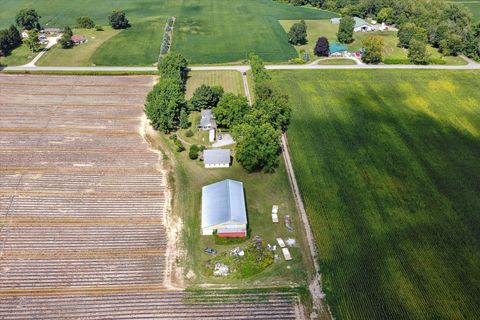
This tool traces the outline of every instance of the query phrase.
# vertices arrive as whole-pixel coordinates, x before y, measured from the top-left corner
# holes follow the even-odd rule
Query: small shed
[[[230,149],[206,149],[203,154],[204,164],[205,168],[227,168],[230,166],[231,160],[231,154]]]
[[[330,21],[332,24],[340,24],[340,22],[341,18],[337,18],[339,17],[335,18],[331,18]]]
[[[211,235],[216,231],[218,236],[223,237],[245,237],[247,234],[247,216],[243,184],[238,181],[228,179],[210,185],[204,186],[202,190],[202,221],[201,223],[202,235]]]
[[[282,248],[282,252],[286,261],[292,260],[292,258],[288,248],[284,247],[286,248]]]

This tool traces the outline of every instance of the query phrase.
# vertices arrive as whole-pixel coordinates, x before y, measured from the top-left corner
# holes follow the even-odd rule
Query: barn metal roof
[[[247,218],[243,187],[243,183],[233,180],[228,179],[210,185],[204,186],[202,190],[202,228],[204,228],[232,221],[241,224],[247,224]]]
[[[207,149],[209,150],[204,150],[203,157],[204,155],[204,162],[206,165],[223,164],[227,163],[228,165],[230,162],[230,150],[228,149]]]

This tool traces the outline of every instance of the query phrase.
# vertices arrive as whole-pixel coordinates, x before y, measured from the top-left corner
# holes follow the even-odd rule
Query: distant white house
[[[355,22],[354,31],[355,32],[365,32],[374,31],[375,29],[376,28],[372,25],[366,22],[365,20],[358,17],[354,17]]]
[[[212,129],[216,129],[217,125],[212,112],[210,109],[205,109],[201,111],[201,117],[200,122],[197,127],[201,130],[207,131]]]
[[[366,22],[365,20],[358,17],[354,17],[355,23],[354,28],[354,32],[361,32],[374,31],[375,29],[376,28],[372,25]],[[329,21],[333,24],[339,24],[341,20],[341,18],[333,18]]]
[[[219,237],[245,237],[247,234],[247,217],[243,184],[238,181],[228,179],[210,185],[204,186],[202,190],[202,221],[201,223],[202,235],[213,235],[215,230]]]
[[[231,160],[231,153],[229,149],[207,149],[203,151],[203,155],[204,163],[205,168],[227,168],[230,166]]]

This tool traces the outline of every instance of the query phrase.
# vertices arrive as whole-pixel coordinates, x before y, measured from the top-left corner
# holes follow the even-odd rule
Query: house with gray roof
[[[207,149],[203,151],[203,156],[204,164],[205,168],[227,168],[230,166],[231,160],[231,153],[229,149]]]
[[[354,17],[355,22],[354,31],[355,32],[361,32],[374,31],[375,29],[376,28],[372,25],[366,22],[365,20],[358,17]]]
[[[372,25],[368,23],[363,19],[358,17],[354,17],[355,24],[354,27],[354,32],[362,32],[373,31],[377,29]],[[341,20],[341,18],[333,18],[329,21],[333,24],[339,24]]]
[[[197,127],[201,130],[207,131],[212,129],[216,129],[217,126],[211,109],[205,109],[201,111],[201,117],[200,122]]]
[[[221,237],[245,237],[247,233],[247,216],[243,184],[238,181],[228,179],[202,187],[202,219],[201,223],[202,235],[212,235],[216,231],[217,235]]]

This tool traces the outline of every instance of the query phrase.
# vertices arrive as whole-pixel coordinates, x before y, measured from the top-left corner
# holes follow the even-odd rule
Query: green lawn
[[[11,54],[5,57],[0,57],[0,66],[17,66],[26,64],[32,60],[41,50],[40,48],[40,50],[36,52],[32,52],[27,46],[23,45],[22,45],[11,52]],[[42,48],[44,47],[43,45]]]
[[[165,22],[168,16],[176,16],[173,49],[182,53],[194,64],[234,62],[245,59],[249,51],[255,51],[268,61],[285,61],[296,56],[295,49],[287,43],[287,36],[277,20],[296,19],[325,19],[336,15],[325,11],[302,7],[295,7],[269,0],[240,0],[230,1],[208,0],[186,0],[182,1],[172,0],[118,1],[98,1],[88,0],[77,2],[62,0],[32,2],[28,0],[3,0],[0,12],[0,27],[5,27],[13,22],[16,11],[27,6],[34,6],[42,17],[42,23],[52,26],[74,25],[76,16],[91,16],[97,24],[105,25],[109,14],[115,9],[125,10],[132,25],[130,29],[121,32],[99,47],[93,56],[92,62],[98,65],[152,65],[157,60]]]
[[[355,65],[356,63],[356,62],[350,59],[342,58],[325,58],[327,59],[323,59],[319,60],[317,64],[320,65]]]
[[[364,32],[354,33],[354,42],[348,45],[347,46],[350,52],[354,52],[362,48],[362,41],[369,36],[380,36],[384,41],[384,57],[386,62],[390,61],[407,60],[407,50],[397,47],[398,41],[396,33],[397,32],[389,31],[382,32],[378,31],[372,32]],[[308,51],[312,60],[314,58],[313,49],[319,37],[324,36],[332,43],[337,41],[338,24],[333,24],[328,20],[306,20],[307,26],[307,44],[300,46],[294,46],[298,51],[303,50]],[[435,49],[430,47],[428,48],[432,59],[440,60],[444,60],[446,64],[459,65],[463,65],[467,63],[464,60],[458,57],[444,57]],[[280,22],[285,31],[288,31],[293,24],[299,20],[282,20]]]
[[[92,61],[92,56],[99,47],[106,41],[113,37],[121,31],[115,30],[109,27],[104,27],[104,31],[96,31],[93,29],[73,29],[74,34],[86,36],[88,40],[87,42],[74,47],[70,49],[62,49],[61,46],[57,45],[50,49],[36,64],[40,66],[91,66],[96,64]]]
[[[458,71],[408,70],[346,71],[327,71],[277,71],[272,73],[275,83],[291,97],[294,106],[292,122],[288,134],[296,174],[318,246],[325,292],[336,319],[480,319],[480,97],[480,71]]]
[[[245,93],[242,80],[241,73],[236,71],[192,71],[188,73],[188,78],[186,91],[186,95],[187,99],[191,98],[195,90],[203,84],[212,86],[219,85],[223,87],[225,92],[230,92],[236,94],[244,95]]]
[[[191,270],[195,272],[195,278],[188,281],[188,286],[195,286],[207,283],[221,285],[233,286],[242,288],[279,286],[305,286],[309,268],[305,267],[304,259],[308,259],[308,250],[300,231],[301,225],[296,210],[283,162],[275,174],[256,173],[248,175],[236,161],[229,169],[205,169],[202,162],[198,160],[190,160],[187,152],[177,153],[173,151],[173,145],[170,139],[163,134],[159,134],[157,139],[169,158],[174,161],[175,166],[172,171],[175,188],[174,203],[173,207],[174,213],[182,218],[184,231],[183,238],[188,254],[184,262],[185,272]],[[259,235],[269,243],[274,244],[277,237],[297,239],[298,246],[290,248],[294,260],[287,262],[283,259],[275,263],[259,274],[243,279],[218,278],[208,274],[205,264],[212,256],[202,251],[206,247],[216,248],[219,252],[224,252],[238,246],[243,247],[247,243],[227,245],[216,245],[212,236],[200,236],[201,208],[201,187],[225,179],[235,179],[244,183],[249,225],[251,229],[252,236]],[[274,225],[271,220],[271,208],[273,204],[279,205],[281,218],[285,214],[290,214],[293,220],[295,232],[288,232],[283,223]],[[282,256],[278,248],[276,253]]]

